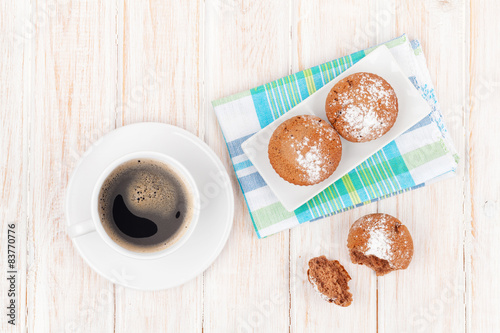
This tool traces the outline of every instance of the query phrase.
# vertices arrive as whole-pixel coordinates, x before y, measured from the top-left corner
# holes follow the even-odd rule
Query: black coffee
[[[105,180],[99,194],[99,213],[102,224],[108,235],[119,245],[127,249],[137,252],[154,252],[167,248],[178,240],[188,228],[193,214],[193,199],[184,179],[166,164],[152,159],[137,159],[126,162],[115,169]]]

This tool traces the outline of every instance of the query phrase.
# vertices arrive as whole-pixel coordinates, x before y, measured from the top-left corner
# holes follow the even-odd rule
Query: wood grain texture
[[[227,155],[226,149],[210,101],[230,94],[239,92],[281,77],[289,73],[289,1],[210,0],[205,2],[204,50],[205,64],[205,140],[223,160],[230,173],[236,196],[235,218],[233,228],[226,246],[217,260],[205,273],[204,314],[204,332],[284,332],[288,330],[289,321],[288,262],[289,252],[288,233],[286,232],[262,240],[257,239],[240,190]]]
[[[471,205],[470,252],[470,285],[467,306],[468,332],[492,332],[500,330],[500,287],[498,281],[498,275],[500,271],[500,177],[498,172],[500,161],[500,150],[495,146],[499,137],[500,115],[498,111],[500,84],[500,68],[496,65],[498,54],[498,47],[491,42],[496,40],[495,32],[500,31],[500,22],[491,14],[500,11],[499,2],[481,1],[471,1],[470,16],[470,37],[471,41],[470,56],[470,77],[468,107],[470,107],[467,117],[469,121],[469,177]]]
[[[398,272],[378,278],[378,332],[442,332],[446,331],[459,332],[465,329],[465,278],[464,255],[465,217],[464,208],[464,161],[463,157],[465,132],[462,114],[463,102],[467,93],[464,73],[466,66],[464,55],[463,31],[465,27],[465,1],[448,2],[447,1],[397,1],[378,8],[380,18],[385,11],[396,25],[378,24],[381,35],[410,33],[410,38],[417,38],[421,41],[431,75],[444,116],[454,143],[462,159],[459,165],[456,177],[395,197],[378,202],[378,211],[396,216],[410,229],[415,245],[415,253],[412,263],[406,271]],[[460,33],[449,33],[456,30]]]
[[[2,307],[0,326],[0,332],[13,332],[26,330],[26,314],[27,310],[26,295],[26,248],[28,176],[28,145],[29,141],[28,120],[31,104],[31,89],[30,84],[32,76],[30,64],[32,45],[30,26],[27,25],[31,12],[31,7],[29,1],[19,1],[17,2],[2,2],[0,12],[0,43],[3,47],[0,56],[0,119],[2,126],[0,134],[0,177],[2,184],[2,189],[0,193],[0,269],[2,282],[0,292],[0,300]],[[11,299],[15,300],[16,314],[15,326],[8,323],[7,308],[10,304]],[[17,271],[15,284],[15,288],[11,288],[11,282],[6,280],[10,275],[6,271]],[[9,229],[14,231],[15,240],[14,247],[8,248]],[[11,268],[9,264],[9,249],[15,252],[15,267]],[[15,228],[9,228],[13,223]]]
[[[119,4],[118,13],[119,20],[118,43],[120,45],[118,74],[119,102],[117,110],[117,122],[118,126],[145,121],[157,121],[176,125],[198,135],[199,130],[200,100],[200,80],[199,59],[201,2],[161,1],[152,1],[148,2],[131,0]],[[179,287],[167,291],[145,292],[116,287],[116,332],[202,332],[203,275]]]
[[[18,326],[7,325],[4,314],[0,323],[0,332],[327,332],[500,332],[500,290],[496,279],[500,271],[500,191],[498,139],[500,70],[496,64],[499,48],[495,41],[500,24],[496,17],[500,7],[496,0],[390,0],[376,1],[236,0],[136,1],[0,0],[0,99],[0,145],[2,190],[0,194],[0,274],[5,282],[7,224],[15,221],[18,232]],[[421,41],[448,128],[461,158],[456,177],[260,240],[256,236],[211,105],[211,101],[385,41],[404,33]],[[77,161],[93,142],[114,128],[141,121],[159,121],[180,126],[204,139],[222,160],[230,174],[236,198],[234,227],[222,254],[204,274],[176,289],[158,292],[139,292],[114,285],[93,272],[78,254],[66,234],[63,208],[65,188]],[[351,265],[345,244],[349,227],[359,216],[377,211],[394,214],[408,226],[415,242],[415,256],[408,270],[377,278],[367,267]],[[350,273],[354,302],[348,309],[323,302],[306,280],[307,260],[321,254],[340,261]],[[7,283],[0,283],[1,307],[7,302]]]
[[[104,1],[71,2],[37,1],[34,5],[33,23],[36,28],[34,44],[34,58],[33,107],[31,111],[29,171],[30,175],[28,242],[27,293],[29,331],[40,332],[93,332],[112,331],[114,324],[113,284],[92,271],[78,254],[66,232],[64,209],[64,199],[69,176],[79,158],[95,140],[111,129],[109,123],[114,124],[114,114],[116,74],[115,11],[114,2]]]

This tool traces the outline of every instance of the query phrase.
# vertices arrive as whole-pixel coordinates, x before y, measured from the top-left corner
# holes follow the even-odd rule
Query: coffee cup
[[[138,259],[155,259],[169,254],[180,248],[190,237],[198,222],[200,211],[200,195],[195,181],[190,173],[179,161],[165,154],[147,151],[128,154],[117,159],[105,168],[94,185],[91,198],[90,211],[91,218],[68,226],[68,233],[71,238],[81,237],[90,233],[97,233],[111,248],[124,255]]]

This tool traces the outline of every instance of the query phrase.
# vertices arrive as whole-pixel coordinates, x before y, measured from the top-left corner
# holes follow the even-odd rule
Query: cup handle
[[[68,234],[70,238],[74,238],[82,236],[92,232],[96,231],[95,225],[93,220],[92,219],[88,219],[88,220],[77,223],[69,226],[68,229]]]

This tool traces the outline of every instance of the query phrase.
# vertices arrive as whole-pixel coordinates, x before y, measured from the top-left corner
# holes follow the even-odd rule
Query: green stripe
[[[351,179],[348,173],[345,176],[341,178],[344,184],[345,185],[352,202],[355,204],[361,203],[361,200]]]
[[[328,67],[329,81],[333,80],[338,74],[338,61],[332,61],[334,62],[330,62]]]
[[[289,75],[286,79],[286,91],[288,95],[289,100],[292,108],[296,105],[297,105],[296,96],[294,95],[293,86],[291,83],[291,80]]]
[[[327,78],[327,82],[330,82],[332,80],[332,76],[330,71],[330,67],[332,67],[332,63],[331,62],[326,64],[325,65],[325,69],[324,73],[325,73]]]
[[[351,67],[352,65],[351,57],[349,56],[345,56],[347,57],[343,57],[345,58],[345,62],[347,66],[347,68]]]
[[[365,165],[365,169],[364,167],[363,172],[365,172],[368,179],[369,180],[372,187],[377,196],[381,195],[377,185],[378,181],[375,179],[376,177],[374,173],[371,168],[371,167],[367,161],[366,160],[363,164]]]
[[[299,103],[302,101],[302,97],[300,92],[299,83],[300,80],[298,79],[296,74],[294,74],[293,79],[293,88],[296,93]]]
[[[304,75],[306,82],[307,87],[309,95],[312,95],[316,90],[316,89],[313,78],[311,77],[313,76],[311,68],[306,70],[304,70]]]
[[[321,197],[319,196],[317,196],[314,198],[318,206],[319,211],[320,209],[321,215],[326,215],[327,213],[323,204],[321,201]]]
[[[281,93],[280,86],[282,86],[282,81],[281,83],[279,79],[277,82],[276,80],[275,92],[279,107],[279,116],[282,116],[289,108],[287,107],[287,103],[285,100],[285,96]]]
[[[340,64],[340,68],[342,72],[343,71],[345,70],[344,61],[344,57],[343,57],[339,59]]]
[[[281,104],[279,100],[279,95],[276,93],[277,81],[272,81],[274,82],[271,82],[270,96],[272,96],[275,106],[276,113],[277,117],[281,116],[280,110]]]
[[[239,93],[212,101],[212,106],[215,107],[234,101],[247,96],[251,95],[250,89]]]
[[[295,216],[294,212],[289,212],[283,207],[281,203],[277,202],[275,203],[252,212],[253,218],[258,230],[265,228]]]
[[[371,197],[373,195],[374,195],[373,189],[371,188],[370,183],[362,171],[364,169],[360,166],[359,166],[353,170],[358,174],[358,176],[362,182],[362,185],[368,195],[368,197]],[[367,193],[369,189],[371,193]]]
[[[293,79],[290,79],[291,84],[291,88],[292,88],[295,98],[296,98],[295,105],[297,105],[302,101],[301,98],[299,90],[296,76],[294,76]]]
[[[387,46],[389,49],[394,47],[405,43],[407,39],[407,36],[405,35],[402,36],[396,39],[390,41],[386,43],[382,44],[383,45]],[[381,45],[379,45],[365,50],[365,55],[367,55],[373,51],[375,49]]]
[[[344,205],[341,194],[336,185],[336,183],[333,183],[333,189],[336,196],[336,200],[338,204],[340,210],[341,209]]]
[[[386,156],[385,157],[385,153],[382,159],[381,157],[382,164],[383,166],[383,170],[387,173],[388,177],[387,178],[391,183],[394,187],[396,189],[400,188],[399,187],[398,183],[397,185],[397,180],[396,176],[391,167]],[[393,182],[393,180],[396,180],[396,183]]]
[[[328,201],[332,204],[332,208],[335,210],[339,209],[338,208],[336,204],[333,192],[330,186],[323,191],[323,192],[328,199]]]
[[[281,105],[283,106],[284,104],[284,111],[283,113],[291,109],[289,102],[289,101],[286,96],[285,89],[280,89],[278,88],[276,89],[278,96],[282,102]],[[284,80],[280,80],[282,81],[281,88],[285,84]]]
[[[333,210],[333,206],[331,203],[330,196],[329,198],[328,193],[327,191],[323,191],[321,194],[322,200],[323,205],[325,206],[328,212],[330,212]]]
[[[332,67],[335,77],[341,74],[341,68],[340,70],[341,65],[340,63],[341,59],[338,59],[333,62],[333,69]]]
[[[317,208],[320,215],[324,215],[325,213],[325,211],[324,211],[322,206],[319,200],[318,196],[316,196],[312,199],[311,199],[314,203],[315,207]]]
[[[325,84],[327,81],[325,68],[326,66],[326,64],[322,64],[318,67],[320,67],[320,71],[323,78],[323,83]]]
[[[377,160],[376,167],[377,165],[377,170],[381,173],[385,183],[389,191],[393,191],[397,190],[397,186],[395,186],[393,182],[389,179],[390,176],[386,168],[383,167],[383,162],[385,158],[379,151],[375,155],[380,162],[380,164]]]
[[[371,172],[375,178],[376,183],[380,185],[379,186],[384,188],[386,189],[382,191],[389,191],[389,189],[384,182],[384,181],[382,178],[381,174],[378,169],[376,163],[375,165],[374,161],[372,157],[368,159],[367,158],[367,162],[370,167],[371,171]]]
[[[316,204],[312,201],[314,200],[309,200],[307,203],[307,205],[310,210],[313,217],[314,218],[320,216],[319,210],[317,209]]]
[[[293,98],[290,92],[289,81],[287,78],[283,78],[283,89],[282,93],[287,102],[287,111],[288,111],[292,108],[294,104],[292,98]]]
[[[430,161],[434,160],[446,154],[446,151],[442,147],[441,142],[436,142],[422,147],[402,155],[404,161],[408,169],[411,170]]]
[[[277,119],[279,116],[279,114],[277,110],[276,102],[272,93],[272,83],[269,83],[264,86],[266,86],[266,90],[267,96],[269,100],[273,113],[274,119]]]
[[[360,165],[358,174],[362,177],[363,181],[366,185],[363,187],[368,187],[371,191],[373,196],[371,198],[376,197],[377,192],[373,186],[373,182],[371,181],[370,180],[366,172],[366,169],[361,165]],[[358,169],[357,167],[356,169]]]

